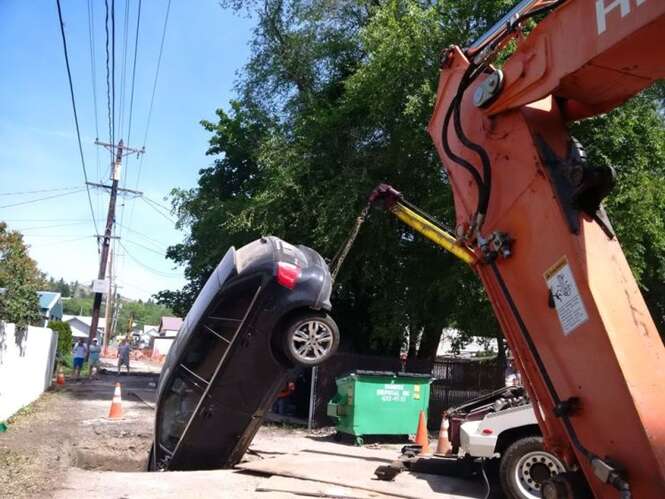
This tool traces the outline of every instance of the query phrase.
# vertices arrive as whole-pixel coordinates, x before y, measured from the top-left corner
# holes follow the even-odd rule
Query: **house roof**
[[[56,292],[44,291],[38,291],[37,294],[38,294],[39,304],[40,309],[50,310],[57,302],[61,297],[61,293]]]
[[[64,314],[62,320],[65,322],[70,322],[76,320],[80,322],[89,327],[90,327],[92,321],[92,317],[88,316],[72,315]],[[105,329],[105,326],[103,318],[100,318],[98,325],[98,329]]]
[[[181,326],[183,321],[181,318],[177,317],[163,316],[160,322],[159,331],[168,331],[166,330],[174,331],[178,331]]]
[[[159,328],[159,325],[144,325],[143,328],[143,334],[148,333],[152,331],[157,332]]]

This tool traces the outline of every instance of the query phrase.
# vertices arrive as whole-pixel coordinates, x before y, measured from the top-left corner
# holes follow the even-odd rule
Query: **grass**
[[[35,410],[34,406],[34,402],[32,402],[23,407],[7,419],[7,424],[13,424],[20,418],[31,415]]]
[[[71,353],[67,353],[60,356],[58,360],[58,369],[62,368],[63,372],[66,376],[70,376],[74,374],[73,363],[72,357]],[[81,374],[89,371],[88,367],[88,363],[89,362],[85,361],[81,370]]]

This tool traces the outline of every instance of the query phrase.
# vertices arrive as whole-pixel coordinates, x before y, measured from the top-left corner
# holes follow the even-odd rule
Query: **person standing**
[[[87,350],[85,345],[82,339],[79,339],[74,348],[72,353],[73,361],[73,367],[75,375],[75,379],[78,380],[80,376],[80,372],[84,362],[86,356]]]
[[[120,374],[121,365],[125,365],[127,369],[127,373],[129,374],[130,370],[129,355],[130,351],[130,347],[126,339],[123,339],[118,347],[117,355],[118,357],[118,374]]]
[[[94,338],[92,344],[90,347],[88,360],[89,368],[89,375],[92,376],[94,367],[96,375],[99,371],[100,361],[101,347],[98,343],[97,338]]]

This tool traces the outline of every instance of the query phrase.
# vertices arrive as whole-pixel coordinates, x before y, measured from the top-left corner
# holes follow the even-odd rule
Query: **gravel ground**
[[[152,440],[156,373],[117,376],[108,372],[95,380],[68,381],[64,387],[55,387],[10,420],[8,431],[0,434],[0,498],[44,497],[67,498],[85,489],[84,497],[136,497],[136,489],[129,484],[135,483],[146,492],[139,497],[163,497],[171,486],[154,480],[155,474],[135,473],[143,472]],[[258,432],[244,460],[249,461],[309,449],[317,449],[324,454],[347,453],[352,444],[333,443],[334,429],[326,428],[312,432],[289,425],[266,424]],[[183,479],[187,497],[204,497],[189,487],[199,479],[198,491],[205,491],[205,484],[214,483],[224,498],[266,498],[297,497],[275,493],[257,493],[254,488],[267,477],[234,470],[219,470],[209,477],[203,471],[192,474],[174,473],[168,480],[174,487]],[[383,458],[394,459],[405,442],[374,443],[370,440],[362,451],[380,453]],[[122,384],[123,420],[113,421],[107,419],[116,380]]]
[[[36,401],[19,412],[8,421],[8,431],[0,434],[0,497],[50,497],[51,493],[62,481],[69,467],[80,467],[84,469],[115,469],[125,471],[138,471],[142,469],[151,440],[153,410],[129,392],[134,391],[144,391],[149,397],[152,391],[147,384],[155,378],[143,376],[124,376],[117,379],[124,385],[123,402],[125,418],[118,422],[106,420],[116,377],[108,375],[96,380],[74,382],[69,379],[64,387],[57,387],[43,395]]]

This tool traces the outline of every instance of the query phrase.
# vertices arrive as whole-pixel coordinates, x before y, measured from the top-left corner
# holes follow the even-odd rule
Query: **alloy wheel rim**
[[[295,330],[291,338],[291,350],[299,357],[308,361],[319,360],[326,356],[332,347],[334,338],[333,333],[329,326],[321,321],[312,320],[303,323]]]

